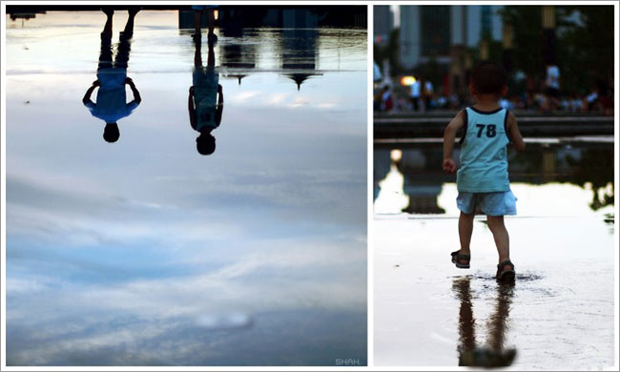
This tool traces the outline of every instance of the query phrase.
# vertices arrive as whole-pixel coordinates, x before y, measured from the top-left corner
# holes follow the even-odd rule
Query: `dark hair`
[[[120,135],[117,123],[107,123],[104,129],[103,137],[106,142],[112,143],[116,142],[120,136]]]
[[[201,133],[196,139],[197,146],[197,150],[200,154],[204,155],[208,155],[212,154],[215,150],[216,146],[215,139],[210,133]]]
[[[480,63],[473,69],[472,76],[472,83],[477,93],[482,94],[495,94],[500,95],[507,84],[507,74],[503,67],[493,62],[486,61]]]

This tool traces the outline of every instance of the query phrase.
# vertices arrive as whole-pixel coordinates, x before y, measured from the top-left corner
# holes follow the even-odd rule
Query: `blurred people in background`
[[[613,103],[613,81],[600,78],[594,81],[588,91],[574,89],[569,92],[561,92],[559,81],[560,71],[555,66],[551,66],[546,76],[527,75],[523,74],[522,85],[509,91],[507,96],[501,99],[499,103],[501,107],[511,110],[524,110],[534,113],[550,114],[557,113],[589,113],[603,115],[613,115],[614,110]],[[410,85],[398,85],[392,86],[388,83],[379,85],[375,90],[374,108],[375,112],[418,112],[422,113],[434,110],[458,110],[473,103],[468,95],[461,96],[455,91],[450,91],[445,87],[446,82],[436,88],[431,81],[416,74],[414,82]],[[401,81],[396,76],[393,81]],[[435,94],[438,90],[442,94]]]
[[[410,88],[411,88],[411,92],[410,97],[412,105],[413,110],[416,112],[420,110],[420,103],[422,91],[422,84],[419,76],[414,76],[414,81]]]
[[[383,89],[381,93],[380,110],[384,112],[388,112],[391,111],[394,105],[394,97],[389,86],[387,84]]]
[[[553,65],[547,66],[546,74],[545,87],[546,105],[543,110],[551,113],[555,111],[559,105],[560,91],[560,71],[557,65]]]
[[[434,88],[433,84],[430,80],[426,79],[425,80],[423,86],[423,92],[422,92],[424,99],[424,107],[425,111],[431,111],[432,109],[432,101],[434,94]]]
[[[589,112],[593,112],[595,111],[599,101],[599,90],[597,86],[593,85],[591,88],[590,92],[585,98],[587,110]]]

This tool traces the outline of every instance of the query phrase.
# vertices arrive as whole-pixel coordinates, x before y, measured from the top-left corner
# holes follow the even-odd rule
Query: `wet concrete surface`
[[[509,365],[510,370],[583,370],[608,368],[614,365],[614,280],[615,276],[614,209],[613,202],[602,206],[592,201],[605,194],[613,196],[613,178],[602,183],[608,185],[601,189],[591,188],[594,176],[577,181],[565,171],[566,179],[560,180],[563,168],[558,162],[549,176],[536,178],[538,168],[514,172],[521,180],[512,184],[512,190],[518,199],[517,216],[505,218],[510,237],[511,255],[517,274],[514,288],[498,284],[494,278],[498,258],[493,239],[483,216],[476,217],[472,239],[471,269],[457,269],[450,261],[450,252],[459,249],[457,225],[459,212],[456,207],[456,184],[442,179],[425,185],[422,161],[415,172],[410,152],[413,146],[396,151],[397,162],[375,179],[377,187],[374,209],[374,362],[381,366],[444,366],[475,365],[479,367]],[[613,156],[613,147],[601,145],[608,156]],[[528,173],[537,182],[525,182]]]

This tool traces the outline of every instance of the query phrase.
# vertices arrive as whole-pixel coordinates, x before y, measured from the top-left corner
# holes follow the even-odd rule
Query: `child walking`
[[[510,259],[509,236],[504,224],[504,215],[516,215],[516,199],[510,189],[506,146],[511,142],[517,151],[524,151],[525,145],[518,127],[516,117],[506,109],[500,107],[499,101],[507,92],[507,75],[504,69],[496,63],[482,62],[472,71],[472,79],[469,88],[476,101],[474,105],[459,112],[445,128],[443,150],[443,171],[450,173],[456,172],[456,165],[453,159],[453,149],[457,131],[463,128],[463,134],[459,142],[461,146],[460,159],[460,168],[457,173],[457,186],[458,190],[457,205],[461,212],[458,225],[461,249],[451,253],[452,261],[458,268],[470,268],[470,245],[475,213],[486,214],[488,226],[492,233],[499,255],[496,277],[498,281],[513,281],[515,277],[515,268]]]

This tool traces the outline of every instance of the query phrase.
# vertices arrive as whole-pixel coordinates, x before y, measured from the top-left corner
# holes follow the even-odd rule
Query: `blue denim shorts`
[[[457,199],[457,205],[460,211],[467,214],[484,214],[488,216],[493,216],[516,215],[516,203],[517,199],[511,191],[504,192],[478,193],[459,192]]]
[[[200,11],[209,10],[213,10],[218,8],[218,5],[194,5],[191,7],[193,10]]]

